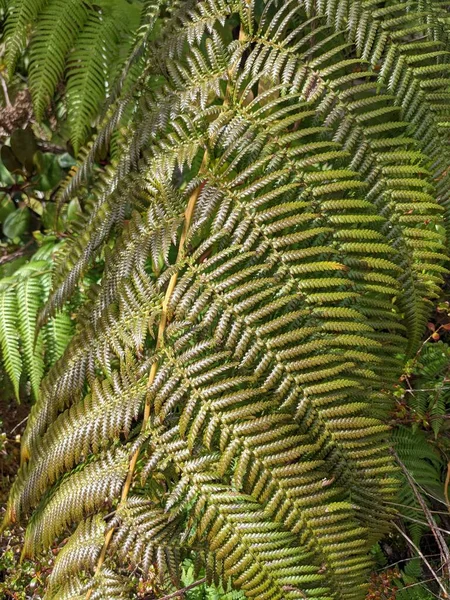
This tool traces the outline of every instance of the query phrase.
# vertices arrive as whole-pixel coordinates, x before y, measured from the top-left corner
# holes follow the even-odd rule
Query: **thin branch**
[[[12,105],[8,94],[8,90],[6,82],[2,75],[0,75],[0,81],[3,91],[5,99],[6,107],[11,109]]]
[[[450,513],[450,502],[448,490],[449,490],[450,480],[450,462],[448,462],[447,467],[447,472],[445,481],[444,486],[444,492],[445,498],[447,505],[448,510]]]
[[[29,246],[33,244],[33,240],[30,240],[26,245],[11,253],[0,257],[0,265],[4,264],[13,260],[25,254],[27,254]]]

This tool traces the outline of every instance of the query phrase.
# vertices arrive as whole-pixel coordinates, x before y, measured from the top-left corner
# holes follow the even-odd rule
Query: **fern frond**
[[[97,115],[100,107],[106,96],[106,85],[110,70],[110,66],[115,54],[119,37],[119,31],[117,25],[117,14],[91,11],[83,28],[67,61],[67,91],[68,117],[71,130],[71,140],[76,153],[86,138],[87,131],[91,123]]]
[[[20,378],[22,371],[22,360],[19,347],[19,340],[16,332],[18,328],[18,313],[17,298],[14,290],[5,290],[0,293],[0,341],[2,353],[2,361],[5,365],[5,369],[13,384],[15,395],[18,400],[20,396],[19,391]]]
[[[50,0],[48,6],[43,10],[33,37],[30,53],[30,68],[29,79],[34,108],[37,118],[42,119],[45,110],[56,89],[57,85],[62,78],[67,55],[73,44],[78,33],[84,25],[88,17],[86,5],[78,0],[72,0],[68,2],[61,0]]]
[[[160,66],[143,54],[164,82],[158,89],[148,87],[149,71],[139,80],[129,136],[120,158],[97,187],[91,214],[80,236],[67,246],[42,322],[68,301],[92,265],[103,265],[101,283],[79,310],[79,330],[45,379],[23,436],[23,464],[7,505],[10,521],[30,513],[26,552],[36,551],[79,522],[114,509],[98,560],[83,580],[78,568],[72,593],[92,598],[117,576],[117,595],[125,590],[114,556],[135,567],[175,575],[179,552],[199,553],[209,580],[242,589],[246,597],[267,600],[305,598],[352,600],[363,598],[370,564],[369,549],[389,527],[400,481],[389,451],[390,388],[398,381],[406,353],[415,353],[445,269],[444,186],[440,180],[446,147],[433,113],[426,120],[422,111],[443,98],[415,92],[430,72],[445,76],[446,54],[427,42],[435,41],[421,13],[401,5],[351,2],[256,2],[205,0],[181,6],[166,23],[167,31],[145,50],[161,57]],[[59,594],[65,598],[72,583],[61,583]],[[420,31],[419,47],[406,45]]]
[[[6,49],[6,62],[10,76],[14,71],[17,61],[26,44],[27,38],[27,31],[29,26],[46,6],[48,0],[15,0],[7,3],[8,17],[5,28],[5,33],[8,39],[8,43]]]
[[[53,264],[52,252],[56,248],[51,244],[47,244],[38,250],[30,261],[15,271],[12,276],[0,280],[0,300],[2,311],[0,340],[2,352],[2,361],[12,382],[17,400],[20,400],[20,385],[23,374],[30,383],[32,395],[36,401],[39,397],[39,390],[45,367],[53,364],[61,355],[73,333],[73,323],[67,310],[49,321],[43,331],[36,335],[36,329],[38,314],[49,294]]]
[[[18,327],[23,348],[24,361],[30,381],[33,395],[36,400],[39,396],[39,388],[44,370],[44,351],[41,334],[35,339],[35,331],[37,316],[42,300],[42,291],[38,277],[30,277],[25,280],[18,283],[17,288],[18,318],[19,318]]]

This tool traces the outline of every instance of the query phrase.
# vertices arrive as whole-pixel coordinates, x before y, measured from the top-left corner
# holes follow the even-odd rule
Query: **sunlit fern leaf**
[[[71,132],[71,139],[76,153],[85,139],[89,127],[97,114],[106,94],[106,88],[111,64],[117,51],[119,32],[117,24],[118,15],[92,10],[84,27],[77,39],[74,48],[67,61],[67,94],[68,116]]]
[[[118,574],[111,569],[105,568],[99,576],[94,580],[87,580],[86,574],[79,573],[60,587],[58,587],[55,594],[46,593],[44,597],[47,600],[85,600],[88,592],[93,594],[89,597],[93,600],[103,600],[107,598],[110,600],[129,600],[132,584],[129,577]]]
[[[110,525],[116,527],[117,531],[114,537],[114,545],[116,549],[117,555],[123,564],[131,563],[140,569],[144,577],[147,577],[156,564],[161,583],[168,574],[173,584],[180,587],[180,570],[183,556],[185,552],[180,534],[181,518],[174,518],[165,512],[153,502],[137,497],[131,497],[126,504],[118,509],[115,516]]]
[[[44,112],[55,92],[57,86],[63,76],[67,56],[78,34],[88,19],[88,10],[86,5],[78,0],[51,0],[41,14],[33,35],[30,52],[29,84],[36,116],[39,120],[43,118]]]
[[[100,514],[81,522],[74,533],[69,539],[68,543],[64,546],[58,554],[53,570],[50,577],[46,596],[47,600],[58,597],[59,590],[81,571],[92,570],[94,568],[103,544],[106,524]]]
[[[99,460],[89,462],[78,467],[64,478],[51,492],[43,497],[31,522],[25,538],[24,555],[32,555],[41,548],[50,545],[57,535],[64,531],[68,524],[79,521],[90,512],[111,506],[122,486],[127,470],[127,454],[122,448],[115,451],[109,451],[99,456]]]
[[[6,63],[11,76],[14,71],[17,61],[25,47],[27,39],[29,25],[33,22],[47,4],[48,0],[8,0],[7,4],[8,16],[5,28],[5,32],[8,42],[6,45]]]
[[[17,400],[20,396],[19,392],[20,378],[22,371],[22,359],[19,346],[19,339],[17,335],[18,325],[18,310],[16,293],[14,289],[8,289],[0,291],[0,340],[2,355],[2,359],[5,369],[13,384],[14,390]]]

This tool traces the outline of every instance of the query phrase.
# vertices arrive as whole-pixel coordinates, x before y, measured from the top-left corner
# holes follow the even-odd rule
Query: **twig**
[[[196,581],[191,584],[168,595],[166,595],[159,599],[160,600],[170,600],[174,598],[182,596],[186,592],[206,582],[206,577]],[[146,596],[143,600],[150,600],[150,596]]]
[[[0,257],[0,265],[4,264],[13,260],[27,253],[27,248],[34,243],[31,239],[26,245],[11,253]]]
[[[5,99],[6,106],[7,108],[11,108],[12,106],[8,93],[7,85],[5,80],[1,74],[0,76],[0,80],[4,95]]]
[[[61,154],[68,153],[67,148],[57,145],[44,140],[37,140],[37,144],[39,149],[44,153]]]
[[[29,416],[28,414],[23,420],[16,424],[12,430],[10,431],[10,435],[11,434],[23,424],[28,420]]]
[[[450,504],[449,495],[448,491],[450,483],[450,462],[448,462],[447,467],[447,473],[444,485],[444,493],[447,506],[447,507],[450,513]]]

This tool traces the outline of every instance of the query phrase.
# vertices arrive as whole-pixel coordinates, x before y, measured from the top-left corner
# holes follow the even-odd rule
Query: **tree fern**
[[[399,377],[406,351],[415,353],[433,301],[443,280],[445,255],[444,215],[448,201],[447,146],[436,90],[448,85],[446,38],[439,11],[403,3],[207,0],[174,6],[162,35],[145,47],[147,65],[137,83],[133,121],[119,159],[96,190],[97,199],[81,234],[66,247],[42,323],[65,304],[96,260],[105,261],[101,282],[79,312],[77,333],[44,380],[22,442],[23,463],[10,496],[7,520],[30,516],[24,552],[31,555],[77,527],[59,558],[48,598],[129,598],[128,564],[146,577],[151,565],[164,581],[177,582],[178,556],[193,556],[203,563],[208,581],[240,589],[248,599],[358,598],[365,594],[370,548],[390,526],[398,487],[398,473],[389,452],[389,390]],[[156,75],[165,82],[158,89],[150,84]],[[440,74],[432,86],[429,74]]]

